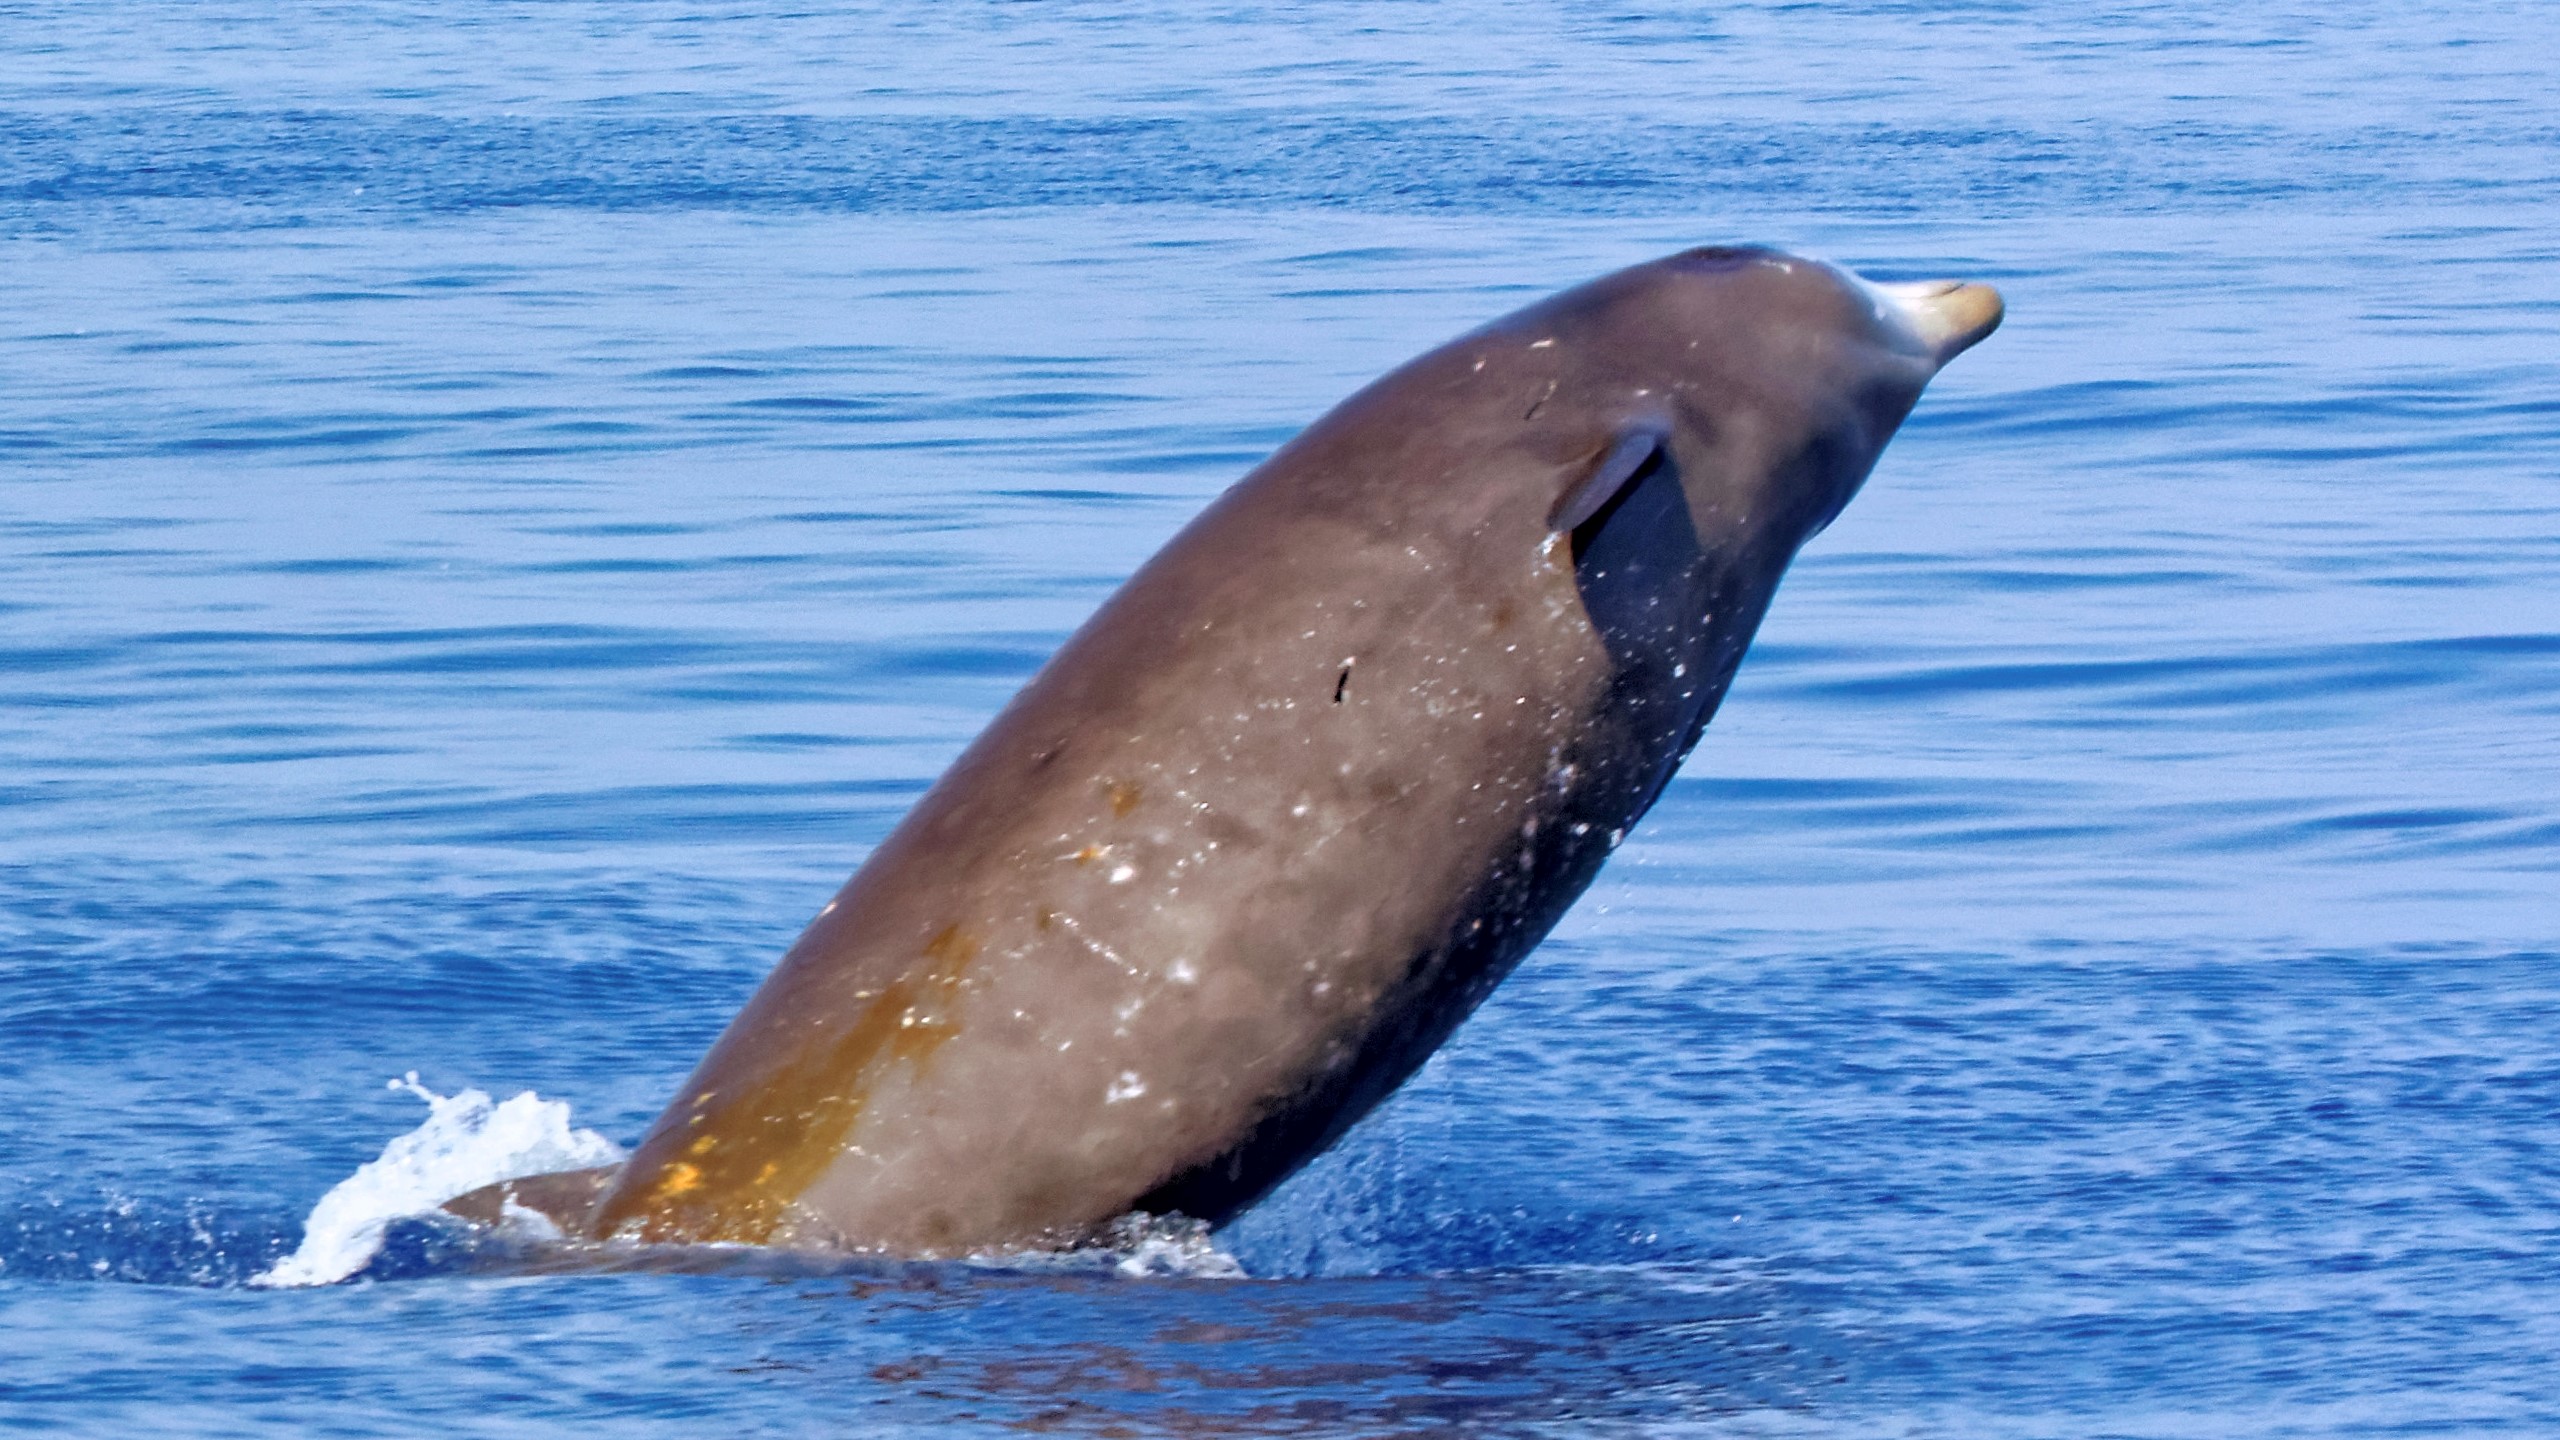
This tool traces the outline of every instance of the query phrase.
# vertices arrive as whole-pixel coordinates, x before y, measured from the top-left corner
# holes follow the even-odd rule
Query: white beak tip
[[[1931,352],[1936,363],[1942,365],[1991,334],[2000,325],[2006,306],[1998,290],[1986,284],[1947,280],[1872,285],[1875,292],[1887,303]]]

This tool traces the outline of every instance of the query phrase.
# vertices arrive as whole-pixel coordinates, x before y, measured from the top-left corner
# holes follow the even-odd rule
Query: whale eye
[[[1547,520],[1550,530],[1569,534],[1600,511],[1644,469],[1667,439],[1661,426],[1649,423],[1630,426],[1621,432],[1588,472],[1562,492],[1551,508]]]

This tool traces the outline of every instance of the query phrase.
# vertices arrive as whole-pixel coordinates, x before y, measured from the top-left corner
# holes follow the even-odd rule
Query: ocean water
[[[2560,1434],[2560,145],[2560,54],[2532,5],[1903,3],[841,4],[54,4],[0,8],[0,1427],[68,1433],[2115,1436]],[[1055,1264],[881,1265],[731,1253],[571,1273],[407,1219],[349,1282],[261,1288],[331,1190],[477,1090],[559,1143],[629,1144],[805,919],[1050,648],[1205,500],[1356,384],[1545,291],[1688,244],[1784,243],[1887,277],[1991,280],[2011,318],[1938,380],[1856,504],[1798,562],[1722,713],[1663,801],[1560,930],[1400,1095],[1267,1203],[1213,1238]]]

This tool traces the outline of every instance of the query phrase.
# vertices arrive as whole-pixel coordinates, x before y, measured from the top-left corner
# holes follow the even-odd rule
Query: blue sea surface
[[[0,1428],[96,1434],[2137,1436],[2560,1435],[2560,52],[2541,7],[2508,4],[1615,3],[1314,0],[1304,4],[188,3],[0,5]],[[2007,326],[1943,374],[1847,514],[1805,552],[1699,751],[1564,926],[1398,1097],[1218,1241],[1251,1278],[737,1258],[579,1274],[500,1266],[418,1221],[350,1284],[260,1290],[318,1199],[424,1116],[387,1078],[552,1098],[627,1145],[807,918],[1059,639],[1207,499],[1365,379],[1528,298],[1682,245],[1779,242],[1889,277],[1987,279],[2009,297]]]

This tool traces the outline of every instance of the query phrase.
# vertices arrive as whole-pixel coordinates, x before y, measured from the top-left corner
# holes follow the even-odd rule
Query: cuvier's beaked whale
[[[1874,285],[1830,265],[1759,248],[1702,248],[1617,272],[1532,305],[1410,362],[1344,401],[1221,496],[1103,604],[934,785],[794,944],[620,1168],[489,1186],[449,1208],[493,1219],[508,1196],[589,1237],[744,1242],[930,1256],[1077,1243],[1133,1208],[1224,1222],[1321,1151],[1406,1078],[1549,930],[1659,793],[1718,705],[1786,567],[1801,545],[1838,515],[1937,369],[1999,324],[2002,300],[1982,284]]]

